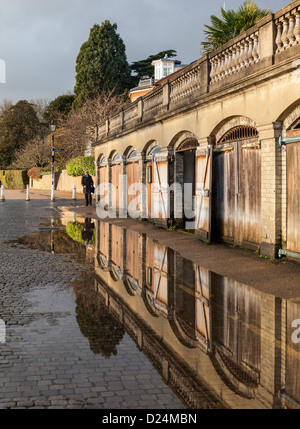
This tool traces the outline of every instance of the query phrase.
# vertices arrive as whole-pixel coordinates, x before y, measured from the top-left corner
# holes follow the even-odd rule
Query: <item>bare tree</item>
[[[5,111],[10,108],[13,104],[13,101],[8,99],[4,99],[1,105],[0,106],[0,115]]]
[[[38,118],[40,122],[44,122],[44,113],[50,101],[49,99],[45,98],[34,98],[36,99],[31,99],[30,102],[35,110],[37,114]]]
[[[49,142],[46,138],[37,137],[29,142],[19,150],[15,153],[14,160],[12,164],[13,168],[28,169],[34,167],[43,167],[50,163],[51,153],[51,146]]]
[[[58,121],[58,129],[55,135],[55,140],[59,146],[65,150],[65,159],[70,159],[77,156],[82,156],[87,148],[89,141],[93,140],[96,125],[106,120],[110,116],[116,113],[120,109],[121,103],[120,97],[116,96],[112,92],[106,95],[100,95],[93,99],[87,100],[81,108],[72,112],[72,114],[66,117],[61,117]]]

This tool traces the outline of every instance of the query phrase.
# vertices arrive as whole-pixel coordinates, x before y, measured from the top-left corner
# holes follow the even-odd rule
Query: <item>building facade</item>
[[[138,218],[147,218],[160,225],[176,225],[194,230],[198,237],[205,241],[221,241],[250,248],[272,257],[287,255],[298,258],[300,254],[300,229],[298,220],[300,215],[300,174],[298,165],[300,155],[300,0],[296,0],[276,13],[266,17],[253,27],[214,52],[201,58],[163,81],[161,85],[136,100],[127,108],[98,126],[98,133],[94,146],[97,168],[97,184],[111,183],[119,197],[108,191],[108,206],[129,211],[132,197],[137,197],[135,208]],[[190,204],[187,209],[184,203],[188,196]],[[103,195],[100,187],[99,201]],[[125,203],[121,197],[125,191]]]

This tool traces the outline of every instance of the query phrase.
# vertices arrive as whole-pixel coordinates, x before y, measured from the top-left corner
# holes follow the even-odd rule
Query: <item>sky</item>
[[[0,0],[0,104],[5,100],[10,100],[15,103],[20,100],[29,100],[42,99],[51,101],[58,96],[73,91],[75,83],[75,72],[76,58],[82,45],[88,38],[91,27],[106,20],[118,25],[117,31],[125,44],[128,63],[140,60],[164,50],[173,49],[177,51],[177,59],[186,65],[201,57],[201,43],[204,39],[204,24],[210,24],[210,15],[220,15],[220,7],[236,10],[244,0],[150,0]],[[270,8],[274,12],[289,4],[291,0],[255,0],[260,8]]]

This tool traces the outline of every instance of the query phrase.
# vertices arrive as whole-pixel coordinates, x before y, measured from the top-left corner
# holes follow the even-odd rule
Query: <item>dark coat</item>
[[[95,223],[91,223],[91,219],[87,218],[84,223],[83,226],[82,234],[81,235],[83,240],[86,241],[86,242],[91,240],[93,236],[94,224]]]
[[[86,193],[92,193],[94,184],[93,185],[93,180],[91,176],[89,175],[84,175],[81,182],[83,187],[83,192]]]

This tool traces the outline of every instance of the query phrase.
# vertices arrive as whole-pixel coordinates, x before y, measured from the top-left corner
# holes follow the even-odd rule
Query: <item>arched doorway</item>
[[[159,146],[153,146],[149,151],[146,156],[146,175],[147,197],[147,217],[151,219],[153,215],[152,212],[152,205],[153,201],[152,194],[152,185],[154,182],[154,161],[155,155],[161,153],[161,147]]]
[[[99,186],[99,190],[97,193],[97,197],[98,201],[102,198],[103,198],[107,195],[108,191],[107,188],[104,192],[101,188],[101,184],[102,186],[108,182],[107,159],[106,157],[102,156],[102,157],[98,163],[98,173],[97,177],[98,181],[97,185]]]
[[[286,203],[287,207],[286,214],[286,251],[298,254],[300,253],[300,228],[299,224],[300,212],[300,206],[299,202],[300,198],[300,173],[299,175],[300,164],[300,107],[297,107],[284,122],[284,136],[280,140],[280,144],[286,147]],[[299,255],[293,255],[297,257]]]
[[[214,147],[213,166],[213,211],[214,239],[236,244],[253,249],[259,249],[259,244],[261,240],[261,152],[258,132],[255,127],[245,125],[241,125],[232,128],[221,137]]]
[[[121,162],[122,158],[119,154],[115,154],[112,159],[111,166],[111,183],[114,190],[113,195],[115,195],[115,198],[113,198],[112,205],[113,208],[119,209],[119,202],[120,204],[119,197],[119,183],[121,171]]]
[[[126,169],[127,179],[127,210],[132,200],[133,201],[138,196],[139,178],[139,165],[137,152],[133,149],[129,154],[127,158],[127,165]],[[136,211],[135,209],[134,212]]]
[[[196,219],[191,217],[191,212],[193,209],[194,204],[193,203],[196,193],[196,151],[199,146],[198,142],[196,138],[188,138],[181,143],[176,149],[177,165],[180,163],[182,167],[182,175],[183,207],[183,219],[184,225],[187,225],[186,221],[192,222]],[[194,227],[191,231],[195,231]],[[187,186],[190,186],[189,190]]]

